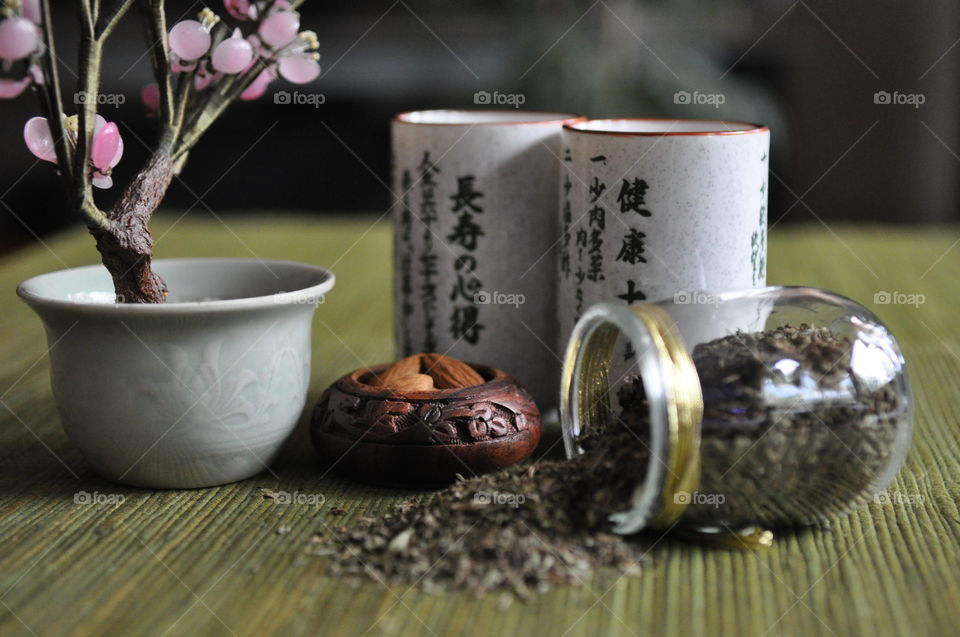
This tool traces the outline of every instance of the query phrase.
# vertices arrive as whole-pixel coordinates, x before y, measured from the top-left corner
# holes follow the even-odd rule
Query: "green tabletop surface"
[[[305,554],[312,535],[365,516],[376,516],[403,499],[428,497],[429,493],[357,486],[325,470],[309,443],[305,419],[270,469],[249,480],[211,489],[155,491],[118,486],[96,476],[60,427],[48,380],[47,344],[40,321],[15,296],[15,285],[29,276],[97,261],[93,241],[78,228],[0,259],[0,635],[176,636],[307,635],[362,636],[549,635],[553,636],[676,635],[948,635],[960,632],[960,430],[957,406],[960,364],[960,233],[956,228],[923,229],[811,225],[774,228],[769,241],[769,282],[824,287],[856,299],[877,313],[900,339],[911,372],[917,407],[913,447],[904,467],[884,496],[858,512],[819,527],[778,533],[773,548],[761,554],[705,547],[667,537],[655,542],[640,575],[620,578],[603,574],[579,587],[556,588],[533,602],[498,607],[496,594],[479,599],[462,593],[429,594],[390,582],[350,582],[325,576],[329,558]],[[292,259],[324,265],[335,270],[338,284],[315,315],[310,405],[332,380],[356,368],[392,359],[390,220],[366,215],[327,217],[268,215],[195,218],[166,215],[154,222],[158,257],[231,256]],[[284,505],[263,497],[262,488],[324,496]],[[914,304],[878,304],[876,293],[909,293]],[[77,504],[78,492],[124,497]],[[546,434],[544,448],[557,443],[556,431]]]

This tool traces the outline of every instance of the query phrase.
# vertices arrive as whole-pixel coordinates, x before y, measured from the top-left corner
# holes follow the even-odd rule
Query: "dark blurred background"
[[[196,215],[235,214],[264,209],[297,210],[316,215],[335,212],[384,212],[389,202],[389,125],[392,114],[410,109],[473,106],[476,91],[523,95],[523,108],[577,112],[595,116],[665,116],[721,118],[768,123],[773,133],[770,224],[845,220],[924,223],[957,221],[960,117],[956,106],[960,81],[960,4],[953,0],[838,2],[834,0],[598,0],[445,2],[357,0],[344,4],[309,0],[301,10],[303,27],[317,31],[323,56],[321,78],[305,88],[277,83],[271,89],[323,94],[323,105],[276,104],[271,96],[235,105],[194,151],[180,181],[175,182],[163,207]],[[22,142],[22,124],[37,111],[34,95],[0,103],[0,253],[72,223],[51,164],[37,164]],[[141,87],[152,80],[137,16],[131,15],[110,42],[102,90],[127,96],[125,105],[100,109],[108,120],[120,122],[127,151],[114,176],[121,185],[144,157],[154,132],[138,98]],[[67,67],[76,69],[73,2],[54,2],[60,52]],[[195,16],[203,2],[168,2],[170,18]],[[677,103],[681,90],[703,104]],[[104,208],[120,188],[101,194]],[[210,2],[210,8],[225,15],[221,2]]]

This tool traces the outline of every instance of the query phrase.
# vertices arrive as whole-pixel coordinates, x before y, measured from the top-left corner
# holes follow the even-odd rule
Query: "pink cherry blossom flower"
[[[278,64],[278,68],[280,75],[289,81],[294,83],[301,84],[309,83],[318,77],[321,70],[319,64],[313,56],[307,53],[294,53],[280,58]]]
[[[119,163],[124,151],[124,145],[118,129],[115,123],[107,122],[99,113],[96,117],[94,131],[92,136],[91,151],[92,182],[94,186],[104,189],[109,188],[113,185],[111,174],[113,168]]]
[[[274,12],[263,20],[260,24],[258,31],[260,38],[267,44],[275,49],[280,49],[290,44],[296,39],[300,25],[300,17],[296,12],[283,10]]]
[[[244,90],[239,99],[246,101],[255,100],[263,96],[272,81],[277,78],[276,70],[272,67],[268,67],[262,71],[248,87]]]
[[[183,20],[170,30],[171,68],[174,72],[192,72],[195,91],[202,91],[220,82],[224,75],[246,74],[258,64],[264,68],[239,96],[243,100],[252,100],[263,96],[272,81],[280,77],[292,82],[302,84],[315,80],[320,74],[319,56],[315,52],[318,45],[316,35],[311,31],[299,32],[300,17],[286,0],[267,2],[248,0],[225,0],[224,4],[230,15],[241,20],[262,17],[255,32],[244,37],[239,27],[229,37],[219,40],[214,29],[220,19],[207,8],[194,20]]]
[[[259,12],[255,3],[248,0],[224,0],[224,4],[226,9],[231,16],[239,20],[257,20]]]
[[[182,60],[187,61],[197,60],[209,51],[212,41],[208,27],[196,20],[183,20],[172,27],[169,33],[169,42],[171,50]]]
[[[32,64],[28,68],[26,73],[20,78],[0,78],[0,99],[12,99],[17,97],[21,94],[32,84],[43,85],[44,81],[43,74],[38,65]]]
[[[24,127],[24,136],[25,142],[30,152],[40,159],[49,162],[56,163],[57,160],[54,141],[50,130],[48,120],[44,117],[34,117],[27,121]]]
[[[146,107],[150,111],[155,111],[159,110],[160,102],[160,94],[159,85],[156,82],[145,85],[141,91],[141,99]]]
[[[31,77],[26,74],[23,78],[17,79],[0,78],[0,99],[10,99],[18,97],[31,83]]]
[[[22,0],[21,9],[21,15],[35,24],[41,24],[41,19],[40,0]]]
[[[105,173],[118,163],[123,151],[123,145],[117,125],[111,122],[104,125],[95,132],[91,149],[91,163],[100,173]]]
[[[0,59],[14,61],[28,57],[42,48],[42,41],[39,29],[35,23],[21,15],[0,20]]]
[[[228,74],[236,74],[250,67],[253,62],[253,48],[248,40],[243,38],[240,29],[236,29],[231,37],[226,39],[219,43],[212,54],[211,61],[212,65],[217,71]]]
[[[311,31],[305,31],[298,34],[289,44],[278,50],[271,51],[267,49],[259,52],[262,58],[274,61],[267,67],[272,70],[272,80],[280,76],[289,81],[300,84],[311,82],[319,76],[321,69],[318,61],[319,57],[315,52],[318,45],[316,34]],[[258,78],[257,82],[265,82],[266,78]]]
[[[31,64],[28,69],[28,73],[31,77],[34,84],[38,85],[43,86],[45,82],[44,77],[43,71],[38,64]]]
[[[197,67],[194,79],[194,88],[198,91],[202,91],[212,84],[218,82],[222,77],[223,73],[212,72],[209,67],[207,60],[202,60]]]
[[[40,24],[40,0],[23,0],[20,6],[20,15],[21,15],[35,24]]]
[[[91,153],[90,168],[94,186],[101,188],[108,188],[112,186],[111,171],[121,160],[124,149],[123,142],[116,124],[105,120],[98,113],[95,117],[94,130],[91,139]],[[57,163],[55,144],[47,118],[35,117],[28,120],[24,128],[24,139],[29,151],[41,160]],[[64,118],[68,144],[76,146],[76,123],[75,118]]]

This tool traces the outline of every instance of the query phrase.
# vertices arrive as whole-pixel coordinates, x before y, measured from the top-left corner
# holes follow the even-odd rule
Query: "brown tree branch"
[[[106,231],[93,233],[104,264],[112,276],[118,303],[161,303],[166,299],[167,287],[163,280],[152,271],[153,242],[149,227],[149,221],[165,195],[173,176],[172,160],[168,154],[158,151],[151,156],[147,163],[131,180],[110,212],[110,225]]]
[[[71,195],[71,204],[87,221],[105,265],[112,275],[118,302],[160,303],[166,299],[166,284],[151,269],[153,244],[148,225],[151,217],[162,201],[174,175],[181,170],[191,148],[226,109],[256,78],[267,65],[262,59],[245,73],[226,78],[196,101],[197,93],[193,88],[194,72],[180,73],[176,92],[168,51],[167,27],[163,0],[114,0],[102,11],[100,0],[78,0],[81,27],[79,60],[80,74],[77,88],[78,128],[75,150],[71,148],[61,116],[63,109],[51,23],[50,0],[41,0],[46,51],[42,61],[47,82],[40,90],[41,102],[49,120],[63,179]],[[90,156],[100,82],[103,42],[136,2],[143,19],[155,77],[160,89],[160,133],[157,147],[147,163],[131,180],[112,209],[106,214],[98,209],[93,201]],[[290,9],[298,8],[305,0],[291,0]]]

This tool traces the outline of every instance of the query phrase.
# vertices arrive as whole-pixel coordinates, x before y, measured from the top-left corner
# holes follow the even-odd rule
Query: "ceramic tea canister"
[[[560,132],[562,124],[582,119],[569,114],[506,110],[432,110],[399,114],[392,123],[392,138],[395,239],[394,250],[395,332],[398,358],[417,352],[437,352],[506,370],[528,389],[543,410],[556,405],[561,353],[557,346],[556,297],[556,250],[559,244],[556,185],[561,171]]]
[[[602,119],[567,123],[563,131],[559,213],[562,235],[559,260],[558,314],[560,327],[559,344],[564,344],[583,311],[596,302],[611,301],[633,304],[670,298],[680,304],[709,304],[713,297],[706,291],[750,288],[766,285],[767,196],[770,129],[759,125],[726,121],[667,119]]]

